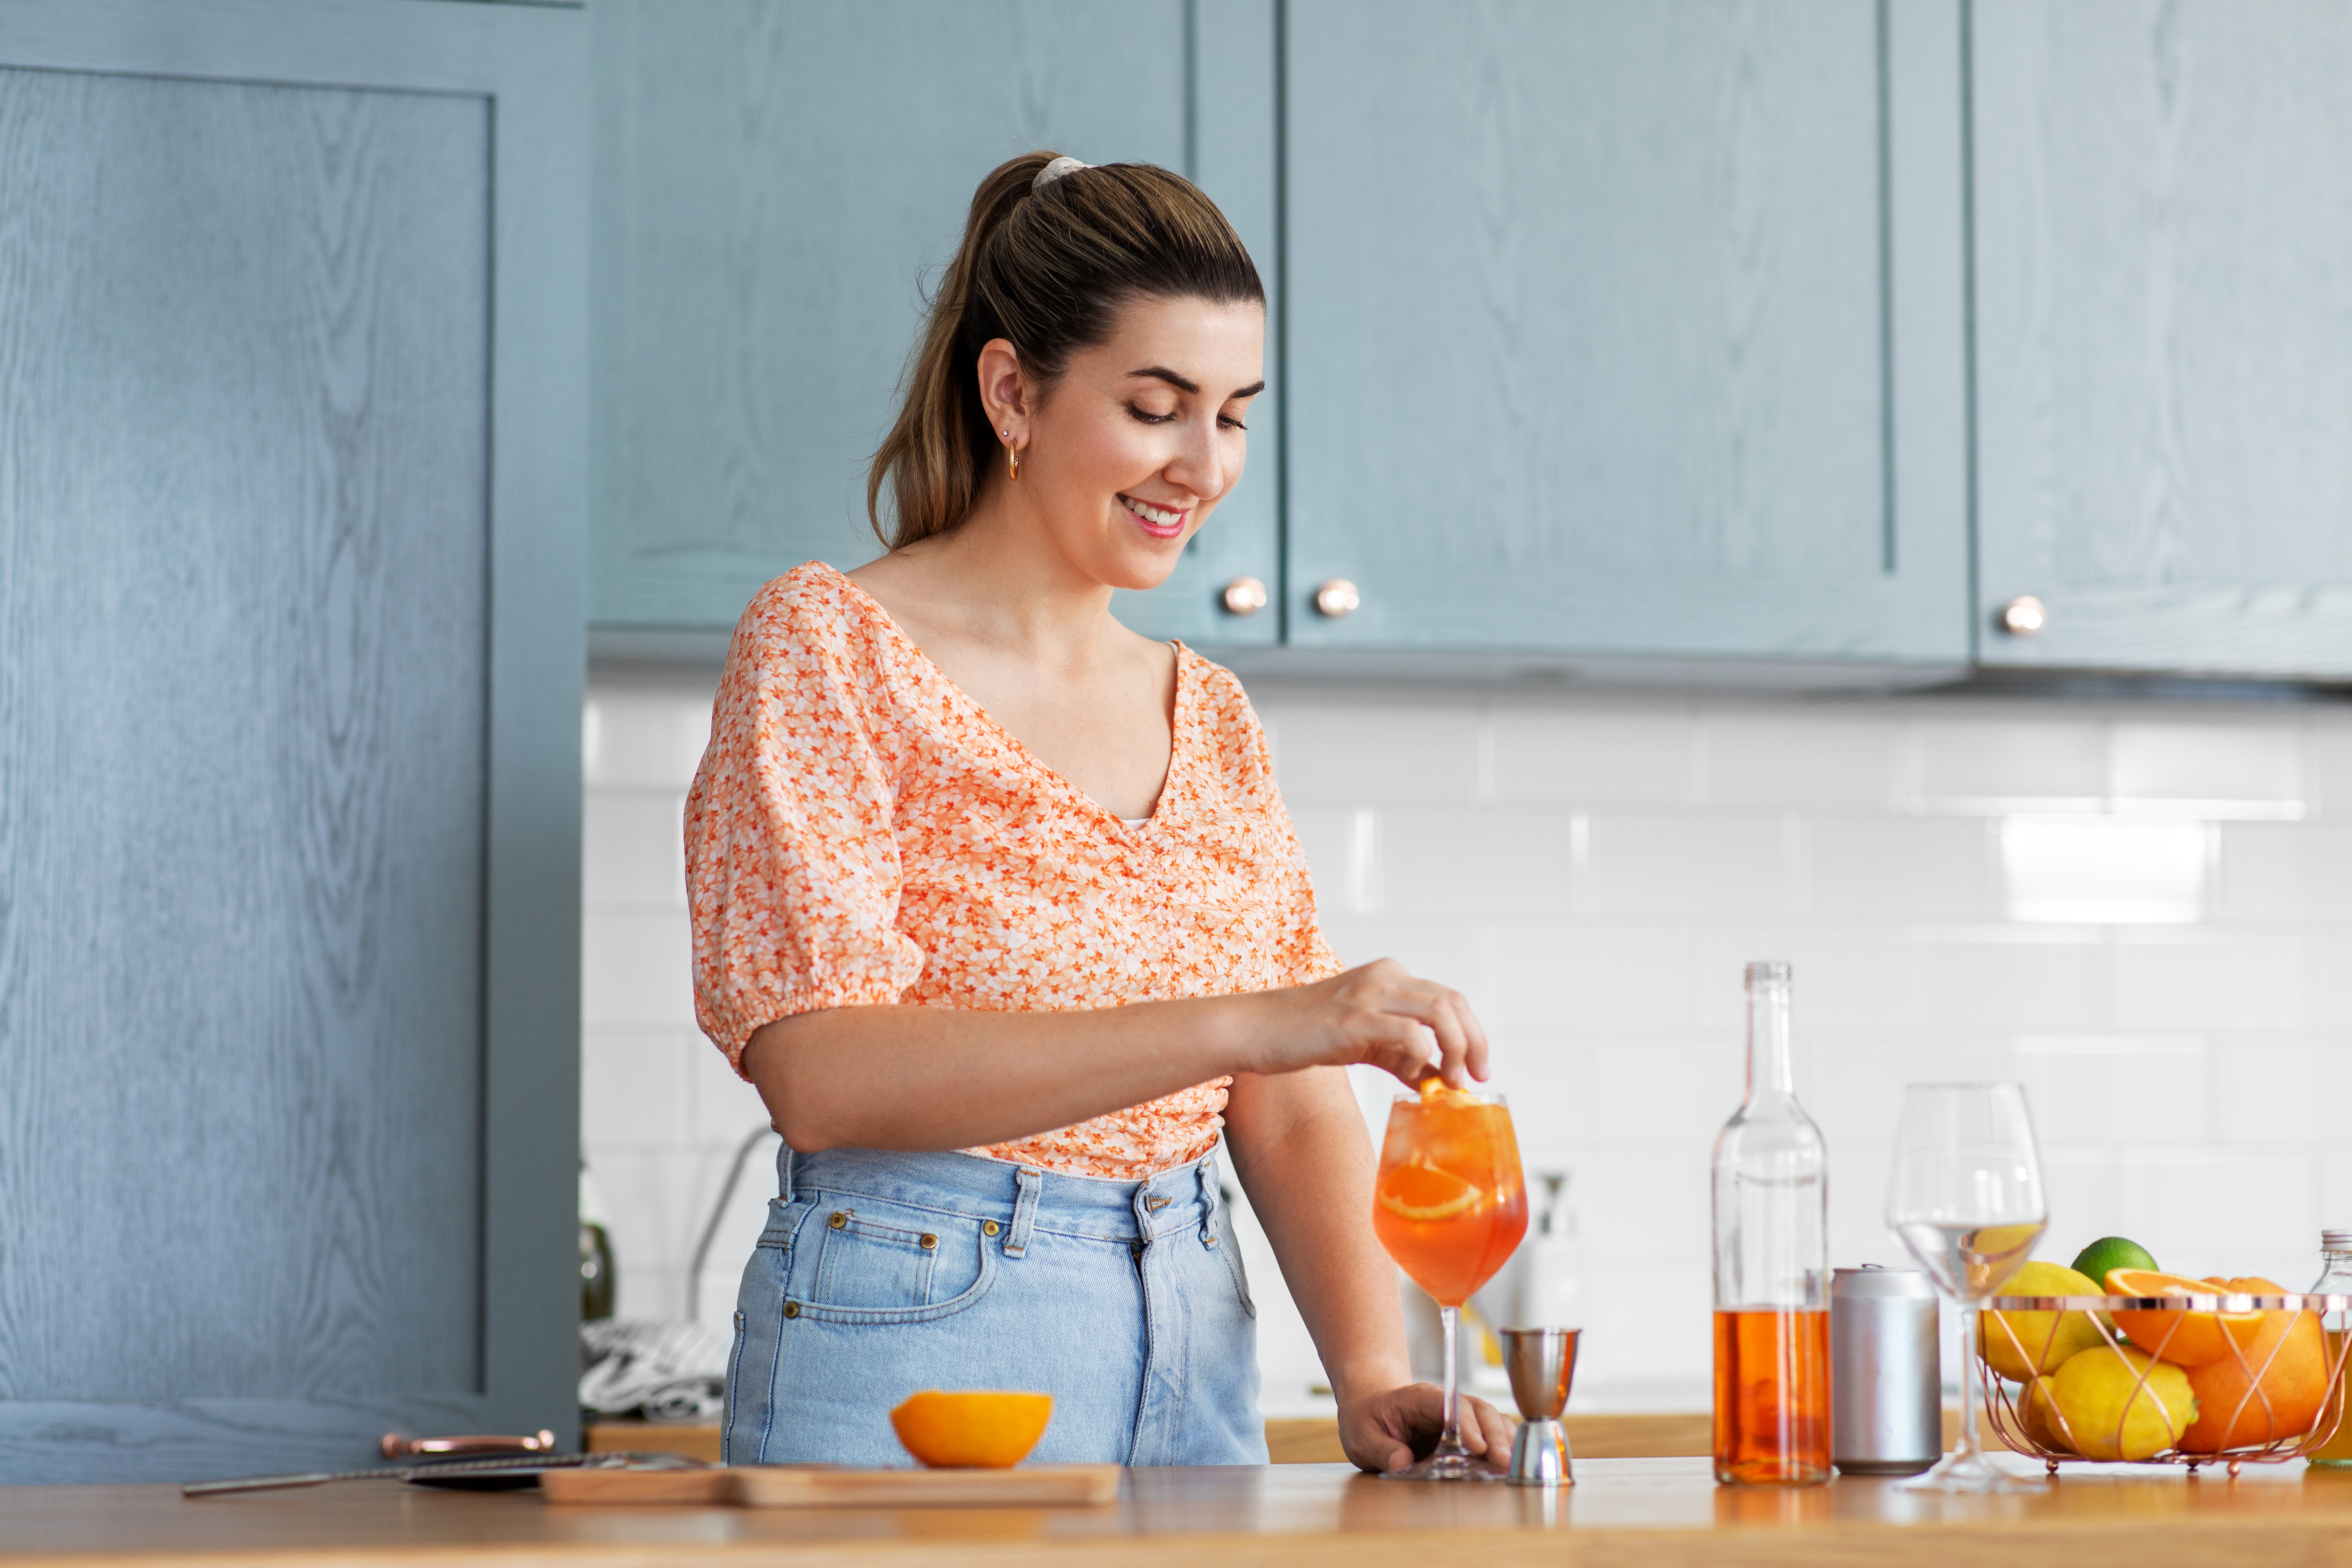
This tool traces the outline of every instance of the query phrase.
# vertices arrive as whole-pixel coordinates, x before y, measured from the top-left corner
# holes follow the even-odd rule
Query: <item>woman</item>
[[[761,1094],[783,1139],[778,1200],[744,1277],[730,1374],[725,1452],[729,1462],[905,1463],[886,1413],[921,1387],[1043,1389],[1057,1400],[1039,1458],[1165,1464],[1264,1463],[1249,1298],[1218,1193],[1218,1129],[1331,1376],[1347,1454],[1365,1468],[1398,1468],[1436,1436],[1440,1394],[1409,1377],[1394,1273],[1370,1230],[1374,1160],[1342,1066],[1370,1062],[1410,1082],[1485,1077],[1487,1043],[1464,999],[1386,961],[1342,973],[1317,929],[1311,891],[1256,721],[1236,679],[1181,645],[1144,640],[1110,617],[1111,591],[1156,587],[1243,472],[1245,415],[1263,386],[1264,290],[1244,247],[1213,205],[1185,180],[1148,165],[1087,166],[1040,152],[1004,163],[981,184],[868,483],[872,516],[886,484],[895,504],[887,554],[847,575],[811,562],[762,588],[736,630],[686,826],[700,1023]],[[1511,1424],[1467,1401],[1465,1444],[1500,1460]]]

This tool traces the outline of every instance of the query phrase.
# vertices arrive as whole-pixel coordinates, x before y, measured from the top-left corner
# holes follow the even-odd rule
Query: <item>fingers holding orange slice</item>
[[[2233,1355],[2236,1349],[2252,1343],[2262,1329],[2263,1312],[2223,1312],[2183,1309],[2142,1309],[2116,1310],[2112,1315],[2116,1325],[2135,1345],[2162,1360],[2186,1368],[2200,1367]],[[2108,1294],[2146,1298],[2226,1294],[2239,1289],[2229,1280],[2200,1279],[2153,1270],[2120,1268],[2108,1270],[2105,1283]]]

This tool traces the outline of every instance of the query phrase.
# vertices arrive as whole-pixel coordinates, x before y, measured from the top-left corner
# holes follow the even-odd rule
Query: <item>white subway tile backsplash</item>
[[[1484,1015],[1491,1026],[1584,1031],[1619,1027],[1665,1029],[1687,1027],[1693,1020],[1695,940],[1690,929],[1668,922],[1518,922],[1500,923],[1491,934],[1494,975]]]
[[[2029,704],[2004,704],[1996,713],[1977,706],[1924,711],[1912,721],[1911,794],[1927,801],[2095,799],[2108,794],[2106,726],[2098,716],[2076,710],[2046,711]]]
[[[1571,889],[1572,824],[1568,812],[1535,809],[1446,810],[1409,805],[1381,813],[1379,850],[1382,910],[1411,916],[1448,915],[1501,918],[1565,914],[1570,908]]]
[[[1809,820],[1804,848],[1809,860],[1805,888],[1808,906],[1814,913],[1837,916],[1873,915],[1914,920],[1969,921],[1997,918],[2000,911],[1996,838],[1985,820],[1969,816],[1819,816]]]
[[[582,1075],[582,1134],[583,1145],[602,1150],[675,1150],[694,1141],[687,1075],[688,1053],[693,1043],[666,1031],[583,1029]]]
[[[669,1028],[686,1032],[695,1029],[690,965],[691,936],[687,910],[682,907],[672,911],[592,910],[583,919],[583,1023],[584,1028]]]
[[[681,679],[592,690],[583,712],[583,765],[585,787],[592,792],[612,788],[648,788],[684,791],[690,784],[708,742],[715,681]]]
[[[1444,695],[1397,700],[1322,700],[1286,690],[1266,697],[1261,707],[1275,727],[1276,765],[1286,802],[1300,805],[1472,804],[1479,794],[1479,714],[1473,699]]]
[[[1576,893],[1579,912],[1611,915],[1685,916],[1696,913],[1735,915],[1790,912],[1794,879],[1785,819],[1780,813],[1667,814],[1611,809],[1591,814],[1589,869]]]
[[[1665,703],[1654,710],[1572,709],[1521,702],[1497,703],[1491,715],[1495,799],[1501,804],[1626,805],[1653,807],[1696,801],[1701,765],[1697,722],[1694,714]]]
[[[2305,944],[2299,934],[2284,935],[2126,931],[2118,933],[2116,950],[2116,1021],[2125,1029],[2179,1030],[2269,1028],[2294,1030],[2305,1026]]]
[[[1711,804],[1733,806],[1786,806],[1812,809],[1863,808],[1885,811],[1895,798],[1906,739],[1901,728],[1865,713],[1833,718],[1808,709],[1776,706],[1757,710],[1711,710],[1703,722],[1705,796]]]
[[[2306,795],[2304,735],[2300,723],[2221,719],[2198,721],[2118,721],[2111,731],[2111,795],[2122,800],[2184,799],[2215,801],[2302,803]]]
[[[583,804],[583,901],[588,910],[686,908],[683,840],[684,795],[667,790],[614,789],[589,792]]]
[[[2041,1255],[2063,1260],[2099,1234],[2136,1235],[2168,1267],[2308,1282],[2316,1224],[2352,1224],[2352,1143],[2340,1131],[2352,1074],[2352,716],[2320,708],[2162,710],[2126,703],[1927,697],[1853,703],[1412,689],[1347,693],[1291,684],[1260,696],[1328,937],[1346,963],[1386,955],[1466,994],[1492,1035],[1496,1087],[1509,1096],[1528,1170],[1570,1170],[1586,1344],[1580,1407],[1702,1407],[1708,1394],[1708,1148],[1743,1088],[1743,964],[1772,957],[1795,964],[1798,1088],[1831,1145],[1832,1262],[1903,1261],[1882,1222],[1889,1142],[1906,1081],[2013,1076],[2026,1083],[2041,1131],[2054,1217]],[[711,679],[637,673],[592,683],[583,832],[583,1146],[611,1212],[625,1313],[682,1311],[686,1262],[734,1152],[767,1112],[692,1024],[678,813],[707,731]],[[2044,901],[2020,905],[2004,823],[2066,816],[2112,837],[2152,820],[2193,850],[2195,885],[2154,925],[2116,904],[2090,919],[2098,870],[2042,863]],[[1261,1365],[1269,1413],[1328,1411],[1311,1347],[1261,1235],[1244,1244],[1261,1310]],[[702,1288],[704,1318],[722,1321],[773,1178],[761,1156],[727,1217]],[[1352,1072],[1375,1133],[1399,1084]]]
[[[1991,1028],[2020,1032],[2099,1032],[2115,1024],[2112,950],[2101,933],[2092,928],[1979,928],[1973,931],[1928,928],[1916,931],[1913,942],[1920,985],[1920,1016],[1933,1028]]]

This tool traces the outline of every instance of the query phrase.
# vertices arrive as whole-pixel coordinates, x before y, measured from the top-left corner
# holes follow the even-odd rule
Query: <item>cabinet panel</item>
[[[177,0],[24,0],[0,13],[0,1481],[155,1479],[373,1462],[383,1431],[566,1429],[576,1413],[577,880],[585,204],[583,20],[547,7],[390,6],[255,0],[191,28]]]
[[[1759,6],[1693,0],[1498,0],[1451,8],[1442,28],[1408,0],[1293,0],[1286,36],[1287,490],[1290,639],[1302,645],[1939,661],[1966,656],[1958,13],[1953,5],[1843,0]],[[1358,584],[1363,607],[1336,621],[1308,608],[1316,584],[1336,575]]]
[[[1223,170],[1271,187],[1270,142],[1255,169],[1229,116],[1196,125],[1190,98],[1194,23],[1246,39],[1254,10],[1271,59],[1270,8],[1167,0],[1110,7],[1073,0],[904,0],[855,6],[750,0],[614,0],[593,8],[598,86],[593,619],[606,626],[728,627],[761,582],[812,556],[851,567],[878,552],[864,511],[866,462],[892,415],[896,380],[919,329],[925,289],[952,254],[975,183],[1002,158],[1045,145],[1093,162],[1139,161],[1184,169],[1196,144]],[[1235,570],[1272,576],[1273,509],[1224,508],[1174,584],[1122,614],[1197,637],[1207,624],[1209,582]],[[1201,83],[1219,103],[1247,102],[1249,58],[1220,51]]]
[[[1986,663],[2340,676],[2352,673],[2352,188],[2343,178],[2343,151],[2352,144],[2352,9],[2332,0],[2283,0],[2253,7],[2221,0],[2106,0],[2052,6],[2038,0],[1979,0],[1972,23],[1983,658]],[[2029,640],[1990,630],[1996,608],[2026,593],[2047,604],[2048,627]]]

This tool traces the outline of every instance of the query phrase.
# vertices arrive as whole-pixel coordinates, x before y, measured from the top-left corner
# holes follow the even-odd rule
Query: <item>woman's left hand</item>
[[[1343,1403],[1339,1412],[1339,1433],[1348,1459],[1368,1471],[1390,1471],[1403,1468],[1433,1447],[1443,1430],[1443,1392],[1435,1384],[1415,1383]],[[1463,1446],[1497,1472],[1507,1467],[1517,1422],[1486,1402],[1464,1393],[1460,1396],[1459,1425]]]

